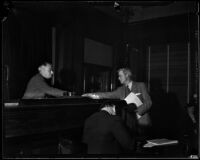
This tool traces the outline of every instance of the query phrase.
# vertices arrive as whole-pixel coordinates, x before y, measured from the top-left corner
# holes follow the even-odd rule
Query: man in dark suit
[[[26,90],[22,99],[34,99],[43,98],[47,95],[53,96],[56,97],[60,97],[64,95],[66,95],[67,92],[66,91],[51,87],[52,86],[49,86],[45,80],[45,79],[49,79],[52,78],[53,70],[52,72],[52,67],[50,63],[44,62],[46,63],[44,63],[38,67],[38,69],[39,73],[38,73],[30,79],[26,88]]]
[[[84,127],[83,138],[83,143],[87,144],[87,153],[90,154],[120,154],[125,152],[122,152],[126,150],[129,151],[133,151],[134,147],[134,140],[130,135],[124,124],[120,116],[116,115],[115,105],[109,102],[104,103],[100,111],[93,114],[89,117],[86,119]]]
[[[139,97],[143,104],[136,108],[135,111],[137,117],[138,123],[141,126],[150,126],[151,124],[150,115],[149,117],[148,111],[150,110],[152,103],[151,99],[146,88],[145,84],[142,82],[136,82],[132,80],[132,74],[129,68],[120,68],[118,71],[118,78],[122,86],[111,92],[102,92],[92,93],[88,93],[81,95],[84,96],[89,97],[95,99],[109,98],[114,99],[125,99],[130,92],[132,92],[136,94]]]

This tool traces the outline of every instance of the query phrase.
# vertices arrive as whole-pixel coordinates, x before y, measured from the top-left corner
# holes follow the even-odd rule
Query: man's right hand
[[[86,93],[81,96],[86,97],[88,97],[94,99],[100,99],[99,95],[98,95],[94,93]]]

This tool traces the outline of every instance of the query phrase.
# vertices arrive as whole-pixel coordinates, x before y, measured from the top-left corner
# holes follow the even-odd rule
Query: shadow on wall
[[[58,81],[56,81],[55,85],[57,85],[55,86],[64,90],[70,91],[74,91],[76,90],[75,85],[76,87],[76,76],[73,70],[65,69],[67,68],[62,68],[59,73],[58,77]]]
[[[152,106],[150,111],[150,115],[152,120],[152,136],[159,137],[163,137],[175,139],[173,138],[180,138],[184,135],[186,130],[185,131],[186,125],[184,124],[185,120],[185,113],[181,106],[180,105],[177,97],[175,93],[171,92],[165,92],[165,91],[162,87],[162,81],[159,79],[152,79],[150,85],[150,94],[152,101]]]
[[[9,99],[18,99],[22,98],[26,89],[28,83],[31,77],[31,76],[28,75],[27,72],[22,72],[24,71],[15,70],[17,71],[13,71],[10,77],[8,84]]]

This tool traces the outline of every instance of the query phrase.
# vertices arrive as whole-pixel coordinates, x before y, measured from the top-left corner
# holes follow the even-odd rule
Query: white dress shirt
[[[127,86],[131,92],[132,86],[132,82],[133,81],[129,82]],[[141,116],[137,113],[136,112],[137,119],[141,118]]]

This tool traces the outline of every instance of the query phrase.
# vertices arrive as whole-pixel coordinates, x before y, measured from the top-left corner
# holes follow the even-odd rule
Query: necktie
[[[130,93],[130,88],[129,90],[128,84],[125,89],[126,94],[125,92],[126,96]]]

